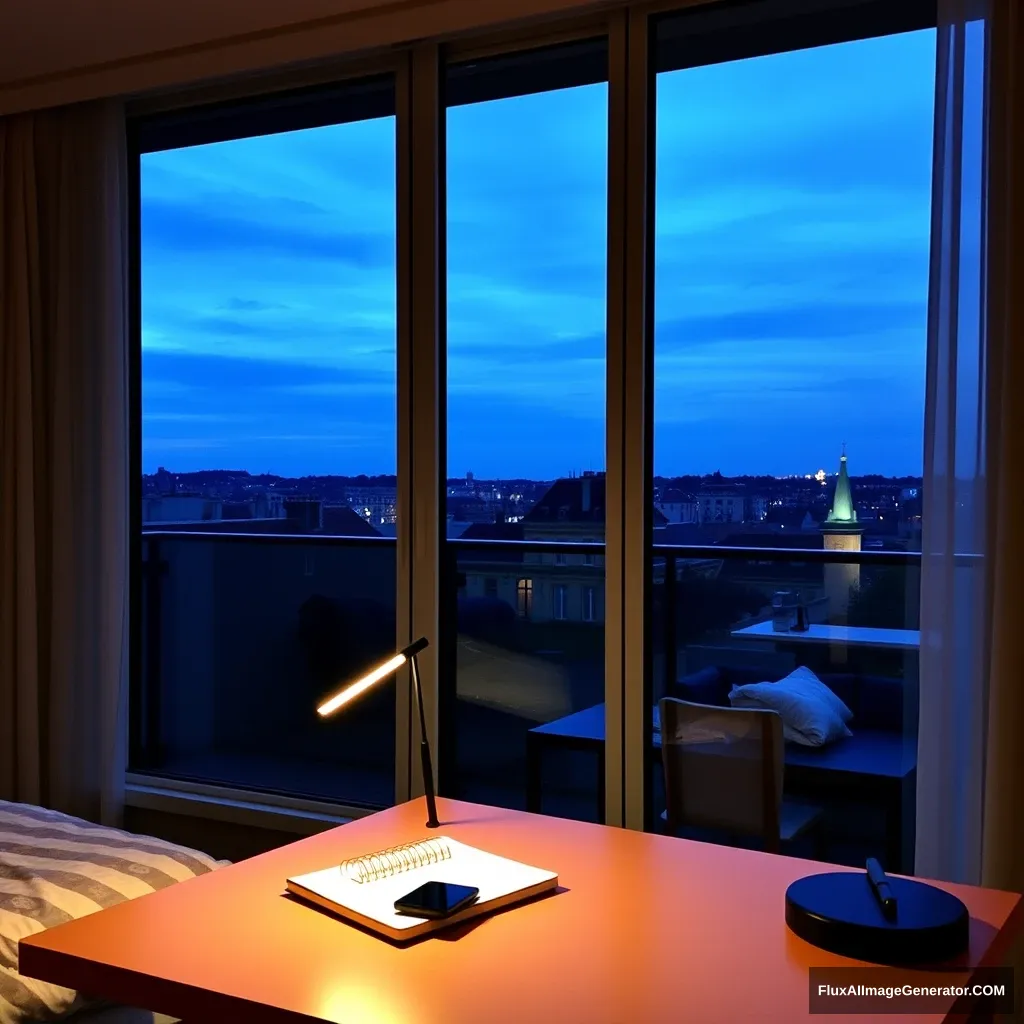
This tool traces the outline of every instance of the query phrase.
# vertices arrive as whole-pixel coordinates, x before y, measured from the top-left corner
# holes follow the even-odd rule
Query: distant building
[[[493,523],[500,517],[500,510],[498,506],[475,495],[447,496],[446,501],[446,514],[449,519],[457,522],[474,523]]]
[[[786,533],[794,532],[815,533],[819,530],[820,524],[808,507],[782,506],[773,506],[766,509],[763,522],[767,527]]]
[[[254,519],[273,519],[284,518],[284,495],[262,492],[256,495],[252,501]]]
[[[366,522],[374,525],[391,524],[397,522],[397,489],[392,487],[347,488],[345,497],[350,507]]]
[[[310,533],[319,532],[322,527],[322,513],[323,503],[318,499],[294,497],[288,497],[283,503],[285,519],[292,530],[297,533]]]
[[[562,553],[541,551],[505,551],[467,553],[459,562],[465,566],[465,593],[467,597],[498,598],[513,606],[519,616],[536,622],[559,621],[602,624],[605,616],[604,556],[596,553]],[[606,505],[606,474],[585,471],[581,476],[558,479],[518,523],[474,524],[462,534],[468,539],[515,539],[539,543],[554,541],[603,544],[605,537]],[[668,520],[659,510],[652,509],[655,528],[667,527]]]
[[[222,501],[197,495],[177,494],[167,494],[156,497],[145,497],[142,503],[142,520],[144,524],[166,524],[216,521],[223,519]]]
[[[254,519],[254,502],[248,501],[223,501],[221,504],[221,510],[222,518],[226,520],[246,521]]]
[[[328,535],[356,537],[369,537],[382,535],[383,530],[387,529],[390,524],[385,524],[380,528],[373,526],[348,505],[323,505],[321,512],[321,532]]]
[[[177,483],[174,475],[163,467],[159,467],[155,475],[155,484],[157,492],[162,495],[169,495],[174,493],[177,489]]]
[[[821,526],[824,548],[831,551],[860,552],[862,544],[863,526],[858,522],[847,467],[847,458],[844,446],[831,509],[827,518]],[[860,562],[845,562],[825,565],[825,590],[829,600],[830,619],[845,619],[849,604],[851,591],[860,585]]]
[[[697,510],[696,515],[697,521],[703,524],[722,523],[738,523],[758,522],[764,519],[766,511],[766,503],[763,497],[750,495],[744,484],[730,480],[717,473],[702,480],[700,491],[696,497]]]
[[[698,503],[677,489],[671,489],[666,491],[661,500],[656,503],[656,507],[665,517],[669,524],[693,523],[698,521]]]

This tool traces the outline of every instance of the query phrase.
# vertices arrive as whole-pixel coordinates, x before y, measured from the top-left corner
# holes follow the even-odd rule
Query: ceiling
[[[138,96],[185,86],[229,80],[237,76],[322,61],[420,39],[445,37],[512,24],[528,24],[589,8],[595,10],[622,0],[0,0],[0,115],[112,96]]]
[[[0,5],[0,87],[32,81],[184,47],[213,42],[375,8],[408,6],[403,0],[209,0],[33,0],[1,0]]]

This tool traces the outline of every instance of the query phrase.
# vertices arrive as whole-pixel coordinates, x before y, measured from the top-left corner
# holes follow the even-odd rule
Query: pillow
[[[797,680],[803,685],[819,694],[822,700],[829,704],[844,723],[849,723],[853,717],[853,713],[845,703],[824,683],[817,677],[813,671],[805,666],[800,666],[780,681]]]
[[[85,1006],[85,999],[73,990],[22,976],[17,971],[18,941],[42,930],[216,869],[223,865],[207,855],[154,838],[138,836],[30,805],[0,801],[0,1024],[19,1024],[62,1017]]]
[[[729,695],[732,707],[770,709],[778,712],[782,720],[785,739],[806,746],[819,747],[840,738],[852,735],[834,703],[837,699],[833,694],[831,700],[820,693],[826,687],[818,681],[794,673],[776,683],[759,683],[733,687]]]

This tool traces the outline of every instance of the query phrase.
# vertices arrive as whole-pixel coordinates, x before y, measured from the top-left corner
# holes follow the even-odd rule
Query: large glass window
[[[586,555],[585,541],[600,550],[604,532],[606,212],[607,208],[607,64],[605,43],[583,43],[452,65],[447,81],[447,408],[448,522],[446,552],[457,620],[448,641],[455,650],[454,692],[448,693],[448,770],[441,775],[450,794],[512,807],[530,806],[556,814],[593,818],[602,812],[594,777],[604,726],[604,630],[600,615],[585,616],[585,593],[603,587],[604,568]],[[566,755],[540,746],[537,735],[584,710],[596,728],[592,753]]]
[[[394,798],[394,694],[386,685],[327,722],[315,715],[319,699],[395,647],[396,308],[395,123],[393,85],[378,81],[233,108],[213,108],[139,124],[140,159],[142,609],[137,632],[143,655],[133,694],[132,768],[185,778],[376,805],[389,804]]]
[[[934,64],[933,0],[801,6],[778,0],[750,0],[652,16],[654,81],[653,508],[622,497],[625,514],[652,523],[651,584],[644,610],[653,650],[646,678],[625,680],[626,701],[674,696],[729,706],[732,687],[810,669],[850,703],[852,733],[824,751],[786,744],[786,796],[823,801],[825,855],[854,862],[883,851],[887,868],[906,868],[913,784]],[[394,648],[396,602],[396,137],[394,83],[382,78],[138,121],[141,321],[139,549],[130,767],[194,780],[380,805],[394,798],[395,697],[387,685],[327,723],[315,717],[317,700]],[[585,818],[603,815],[606,481],[606,406],[607,210],[643,208],[608,190],[608,40],[598,38],[474,58],[457,49],[445,71],[443,136],[445,329],[443,541],[441,545],[437,777],[446,795]],[[656,822],[665,806],[656,719],[650,750],[647,819]],[[855,759],[842,778],[818,770],[841,749]],[[415,574],[433,554],[416,539],[409,570]],[[625,224],[631,248],[644,226]]]
[[[845,29],[841,20],[771,22],[772,3],[665,19],[657,25],[654,493],[663,518],[655,523],[652,611],[655,642],[653,693],[728,706],[733,686],[780,679],[799,666],[811,669],[850,705],[852,736],[831,741],[828,755],[796,742],[787,728],[785,797],[819,802],[825,818],[822,854],[860,864],[868,852],[897,868],[910,866],[899,845],[905,822],[912,817],[913,729],[916,718],[918,600],[935,48],[934,30],[899,31],[865,18]],[[659,786],[654,787],[655,813],[666,805]],[[889,12],[905,20],[920,4]],[[850,771],[827,771],[834,761]]]

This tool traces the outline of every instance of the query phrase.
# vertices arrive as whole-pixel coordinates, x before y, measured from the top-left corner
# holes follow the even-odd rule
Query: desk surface
[[[318,1020],[349,1024],[515,1024],[525,1021],[605,1022],[677,1020],[682,1012],[694,1021],[792,1021],[808,1017],[808,967],[855,963],[814,949],[788,931],[784,921],[784,892],[790,881],[822,867],[811,862],[448,800],[438,801],[443,833],[498,853],[559,871],[563,891],[402,949],[282,895],[284,878],[426,834],[424,801],[417,800],[39,934],[20,943],[20,965],[24,974],[184,1018],[192,1024],[237,1020],[255,1024]],[[969,966],[999,961],[1018,924],[1022,903],[1017,895],[950,885],[972,913]],[[863,1021],[915,1024],[941,1016],[874,1016]],[[854,1024],[859,1018],[845,1015],[834,1020]]]
[[[807,631],[775,631],[772,622],[768,620],[732,631],[730,635],[737,638],[773,640],[779,642],[830,643],[858,646],[919,650],[920,634],[918,630],[896,629],[818,624],[809,624]]]

